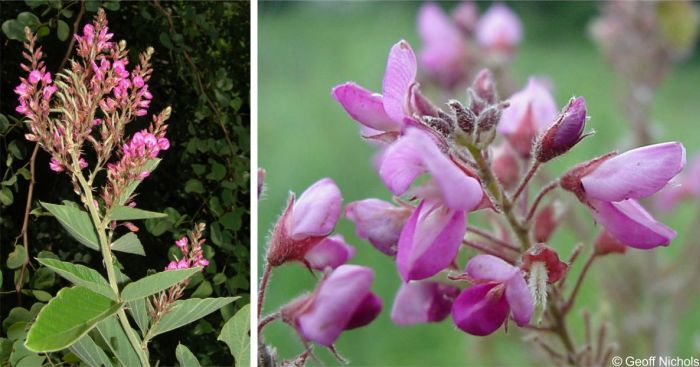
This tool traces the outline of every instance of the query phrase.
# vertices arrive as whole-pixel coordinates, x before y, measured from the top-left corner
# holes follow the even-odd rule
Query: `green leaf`
[[[24,41],[25,38],[23,28],[24,27],[20,22],[15,19],[10,19],[3,22],[2,26],[2,30],[5,35],[10,39],[20,41]]]
[[[85,212],[72,206],[52,204],[41,202],[41,205],[49,211],[74,238],[84,245],[94,250],[99,250],[99,243],[98,238],[89,215]]]
[[[134,220],[166,217],[167,215],[164,213],[154,212],[136,208],[132,208],[127,206],[119,206],[114,208],[110,215],[110,220]]]
[[[52,298],[51,294],[45,291],[39,290],[32,290],[32,295],[39,301],[43,302],[47,302]]]
[[[83,287],[77,286],[70,288],[64,288],[41,310],[29,332],[25,344],[28,349],[35,352],[42,352],[57,351],[69,347],[93,328],[99,322],[117,312],[123,305]]]
[[[162,45],[167,48],[170,49],[174,48],[173,47],[172,41],[167,33],[164,32],[159,35],[159,39]]]
[[[141,243],[136,234],[129,232],[111,244],[111,249],[114,251],[119,251],[138,255],[145,256],[145,252]]]
[[[201,181],[195,179],[191,179],[186,182],[185,187],[185,192],[190,193],[197,193],[201,194],[205,193],[205,190],[201,182]]]
[[[58,20],[57,25],[57,36],[60,41],[66,41],[68,38],[70,33],[70,29],[68,24],[63,20]]]
[[[141,331],[144,336],[148,329],[150,320],[148,315],[146,303],[146,298],[133,301],[127,303],[127,307],[130,313]]]
[[[46,268],[39,268],[32,277],[31,282],[33,289],[39,289],[44,290],[50,288],[54,284],[55,280],[55,272],[50,269]]]
[[[7,206],[11,205],[14,201],[14,196],[12,191],[7,187],[3,187],[0,191],[0,202],[3,206]]]
[[[176,357],[181,367],[199,367],[201,366],[199,362],[193,353],[185,346],[179,343],[176,349]]]
[[[10,123],[8,119],[4,114],[0,114],[0,134],[4,134],[9,127]]]
[[[211,169],[210,173],[206,176],[207,179],[215,181],[219,181],[223,179],[226,175],[226,167],[223,165],[215,161],[211,160]]]
[[[100,6],[99,1],[93,0],[87,0],[85,3],[85,7],[86,11],[91,12],[96,12],[99,8]]]
[[[117,299],[116,295],[106,279],[100,273],[93,269],[83,265],[71,263],[49,258],[39,258],[37,261],[55,272],[60,276],[77,285],[88,289],[94,292],[109,298],[113,300]]]
[[[106,353],[95,343],[89,335],[85,335],[81,338],[70,347],[70,351],[76,355],[84,362],[90,366],[99,367],[107,366],[110,367],[113,365]]]
[[[17,269],[22,266],[25,259],[26,253],[24,246],[20,245],[16,245],[14,251],[9,254],[6,262],[9,269]]]
[[[136,352],[131,345],[124,330],[115,316],[106,319],[97,324],[97,331],[119,361],[122,366],[140,366],[140,361]]]
[[[39,24],[40,24],[40,21],[38,17],[34,14],[30,12],[23,12],[19,14],[18,13],[17,19],[23,26],[27,26],[28,27],[33,28]]]
[[[16,366],[20,360],[28,356],[35,355],[34,353],[26,348],[22,340],[18,340],[14,342],[14,343],[12,352],[10,356],[9,361],[11,366]]]
[[[220,334],[217,339],[227,344],[235,360],[237,366],[246,366],[250,364],[250,305],[248,304],[237,311],[237,313],[230,319],[226,323],[222,328]]]
[[[132,301],[146,297],[164,290],[191,276],[200,270],[200,266],[194,268],[170,270],[157,273],[143,278],[128,284],[124,288],[121,295],[121,299],[125,301]]]
[[[44,362],[46,359],[46,357],[42,355],[29,355],[19,360],[15,366],[16,367],[33,367],[42,366]]]
[[[122,193],[119,198],[118,205],[123,205],[129,198],[133,193],[138,186],[142,180],[136,180],[131,183]],[[161,159],[157,158],[148,160],[144,166],[144,171],[152,172],[158,165]],[[86,5],[86,10],[88,5],[88,4],[92,2],[87,0]]]
[[[193,299],[181,300],[176,301],[169,312],[165,315],[155,327],[154,335],[161,334],[180,327],[204,317],[241,297],[223,297],[221,298]]]
[[[109,10],[113,11],[117,11],[120,9],[120,5],[119,1],[107,1],[103,3],[103,7]]]
[[[22,321],[27,322],[31,320],[32,316],[29,310],[21,307],[15,307],[10,311],[8,316],[2,321],[2,325],[3,329],[7,330],[12,324]]]
[[[12,140],[14,141],[11,141],[7,148],[8,152],[18,159],[21,160],[23,159],[25,155],[25,151],[24,146],[18,144],[16,140]]]
[[[198,286],[196,290],[192,293],[191,298],[203,298],[208,297],[212,294],[213,290],[210,282],[205,280]]]

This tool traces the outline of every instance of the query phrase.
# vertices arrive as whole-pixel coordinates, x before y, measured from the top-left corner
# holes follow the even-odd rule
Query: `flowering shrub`
[[[133,221],[162,217],[166,214],[138,209],[135,192],[140,183],[149,176],[159,163],[158,154],[171,146],[166,133],[171,107],[153,115],[149,127],[127,136],[126,125],[147,114],[153,97],[149,91],[152,47],[140,54],[138,64],[130,69],[125,41],[113,42],[104,11],[99,9],[93,23],[85,25],[80,33],[75,35],[77,59],[70,60],[70,67],[52,75],[42,61],[43,51],[35,45],[36,37],[27,27],[23,69],[28,73],[14,90],[20,100],[16,111],[24,116],[30,132],[25,136],[51,155],[49,167],[54,172],[68,175],[81,203],[42,204],[78,242],[101,254],[107,277],[92,268],[56,259],[38,258],[39,262],[76,286],[61,289],[38,313],[28,332],[24,345],[28,353],[44,353],[68,349],[88,365],[150,365],[149,343],[158,335],[191,323],[229,304],[239,297],[199,298],[185,299],[184,295],[192,277],[210,264],[203,252],[205,224],[199,223],[189,235],[175,242],[181,253],[164,270],[133,281],[123,272],[115,251],[145,256],[145,251],[136,234],[140,230]],[[234,333],[245,336],[227,324],[219,338],[230,345],[242,364],[246,356],[233,346]],[[176,352],[180,364],[198,363],[187,347],[179,345]],[[232,324],[244,328],[235,316]],[[245,306],[240,313],[247,320]]]
[[[314,344],[328,348],[340,361],[344,360],[334,346],[344,331],[373,322],[382,309],[389,309],[391,321],[400,326],[447,321],[472,336],[486,336],[517,326],[529,332],[531,338],[556,365],[607,365],[617,344],[610,340],[605,321],[595,328],[600,338],[593,343],[591,335],[594,326],[588,313],[584,313],[585,339],[571,335],[572,312],[581,288],[595,260],[632,249],[651,250],[671,244],[677,232],[656,219],[639,201],[674,188],[677,175],[685,183],[693,173],[681,173],[686,165],[686,149],[680,142],[667,142],[591,157],[558,173],[555,179],[538,180],[549,163],[570,153],[583,140],[596,139],[586,129],[589,111],[595,116],[595,106],[588,106],[584,97],[574,97],[559,107],[546,80],[532,77],[522,89],[502,99],[505,64],[494,65],[487,55],[500,59],[512,57],[523,32],[516,16],[503,5],[495,5],[479,18],[472,4],[460,4],[449,18],[436,4],[426,4],[419,9],[418,30],[424,44],[417,56],[409,42],[402,40],[390,47],[380,94],[350,81],[333,87],[331,95],[352,119],[359,123],[361,135],[377,151],[372,163],[394,202],[371,198],[347,203],[343,211],[340,189],[329,177],[315,182],[296,201],[293,193],[270,234],[259,292],[260,361],[266,365],[278,363],[303,364],[314,355]],[[391,257],[402,281],[389,308],[372,291],[371,284],[382,270],[347,264],[353,260],[344,240],[337,251],[326,251],[325,269],[308,260],[331,236],[342,213],[354,224],[357,237],[368,241],[381,254]],[[297,263],[320,275],[315,289],[293,299],[265,316],[263,305],[271,274],[284,263]],[[583,206],[599,227],[595,238],[582,237],[572,253],[562,251],[565,245],[551,239],[568,218],[563,217],[559,203],[550,196],[558,190],[571,199],[569,212]],[[293,359],[285,362],[264,339],[267,326],[280,320],[294,331],[305,348]],[[447,103],[434,104],[417,80],[437,84]],[[465,44],[474,42],[482,48],[470,62],[465,58]],[[450,98],[469,79],[466,102]],[[579,274],[569,272],[583,252],[589,253]],[[691,185],[672,195],[684,196],[693,190]],[[460,20],[469,19],[473,27],[465,26]],[[479,70],[475,65],[492,67]]]

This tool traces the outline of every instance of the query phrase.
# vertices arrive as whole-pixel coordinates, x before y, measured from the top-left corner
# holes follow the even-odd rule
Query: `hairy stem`
[[[544,187],[541,190],[537,195],[530,209],[526,218],[526,222],[529,222],[533,217],[541,201],[546,195],[557,187],[559,183],[557,179],[557,181],[553,181],[548,184]]]
[[[267,262],[266,262],[263,273],[258,294],[258,304],[257,311],[258,317],[260,317],[264,301],[265,292],[268,284],[270,275],[272,270],[272,266]]]
[[[512,202],[516,202],[518,198],[525,189],[532,178],[538,170],[541,164],[535,160],[530,166],[528,171],[521,181],[511,199]]]
[[[26,269],[30,262],[28,233],[29,215],[30,214],[34,188],[36,182],[35,177],[35,162],[39,148],[39,144],[36,142],[29,162],[30,168],[30,179],[24,213],[23,222],[20,234],[22,238],[25,251],[25,256],[19,276],[15,286],[16,291],[20,292],[23,282]]]
[[[501,188],[490,166],[483,156],[480,149],[471,144],[467,144],[467,148],[474,159],[479,169],[482,180],[485,188],[492,197],[497,203],[513,231],[518,238],[523,250],[527,250],[531,245],[527,227],[520,222],[513,211],[513,205]]]
[[[593,250],[589,255],[577,279],[572,292],[570,296],[562,308],[563,313],[566,314],[572,307],[578,292],[586,275],[590,268],[597,255]]]
[[[109,283],[117,297],[119,302],[120,296],[113,259],[109,242],[97,208],[92,193],[92,188],[86,181],[76,163],[74,163],[73,171],[75,172],[75,176],[80,184],[84,195],[85,205],[88,209],[98,235],[104,265],[107,271],[108,279]],[[138,356],[142,366],[146,367],[150,365],[144,349],[141,346],[141,342],[130,325],[126,314],[123,307],[116,314],[131,344]],[[79,162],[76,158],[72,162]]]

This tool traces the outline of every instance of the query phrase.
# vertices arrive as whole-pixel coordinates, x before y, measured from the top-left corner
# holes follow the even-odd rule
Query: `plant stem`
[[[281,315],[278,311],[261,319],[258,325],[258,333],[262,333],[261,332],[265,326],[281,317]]]
[[[527,228],[516,218],[515,214],[512,210],[513,206],[512,203],[503,192],[490,166],[483,156],[480,149],[469,143],[466,147],[474,159],[480,171],[480,176],[484,184],[484,187],[497,203],[507,220],[512,230],[518,238],[523,250],[527,250],[531,246]]]
[[[120,301],[119,289],[117,283],[113,257],[112,257],[110,245],[106,235],[104,227],[97,208],[94,203],[91,186],[86,182],[79,168],[74,166],[75,176],[78,180],[85,196],[85,205],[88,209],[98,235],[102,254],[110,285],[117,296],[117,300]],[[145,367],[150,366],[148,358],[145,353],[145,350],[141,348],[141,342],[130,325],[126,314],[124,308],[120,308],[117,314],[119,320],[132,346],[140,359],[141,365]],[[75,158],[73,161],[78,162]]]
[[[30,168],[30,182],[29,182],[23,222],[20,234],[22,236],[25,252],[25,256],[19,276],[15,286],[16,291],[20,292],[23,284],[24,276],[26,269],[30,262],[28,233],[29,215],[30,214],[34,188],[36,182],[35,177],[35,162],[39,148],[39,144],[36,142],[29,162]]]
[[[521,193],[523,192],[529,182],[540,167],[540,162],[535,160],[530,166],[528,171],[518,186],[511,200],[512,202],[516,202]]]
[[[526,218],[526,222],[530,221],[534,215],[541,201],[546,195],[557,187],[559,183],[558,180],[551,182],[541,189],[541,191],[537,194],[536,198],[531,207]]]
[[[566,314],[571,308],[584,279],[586,275],[597,255],[593,250],[589,255],[577,279],[573,289],[572,293],[562,308],[563,313]]]
[[[269,279],[272,270],[272,266],[267,262],[266,262],[263,273],[258,294],[258,308],[257,313],[260,318],[263,305],[265,293]]]
[[[467,227],[467,232],[471,232],[484,238],[503,248],[508,249],[514,251],[520,251],[519,247],[501,239],[500,239],[493,234],[485,230],[472,226]]]
[[[564,319],[563,315],[554,303],[550,303],[549,307],[549,311],[552,317],[553,321],[553,325],[552,327],[554,331],[560,338],[567,352],[567,361],[571,364],[575,364],[575,360],[576,350],[573,343]]]

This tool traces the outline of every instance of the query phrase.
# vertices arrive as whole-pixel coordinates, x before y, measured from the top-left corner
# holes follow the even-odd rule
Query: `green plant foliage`
[[[170,270],[157,273],[140,279],[126,285],[121,293],[121,299],[126,302],[141,299],[157,293],[173,286],[178,283],[183,281],[202,269],[199,267],[193,267],[195,268]]]
[[[77,286],[63,289],[40,312],[30,330],[25,344],[30,351],[40,352],[57,351],[68,347],[88,332],[100,321],[116,313],[122,305],[83,287]]]
[[[138,255],[145,256],[145,252],[141,243],[136,234],[129,232],[121,237],[117,240],[111,244],[111,249],[115,251],[119,251]]]
[[[94,250],[99,250],[99,242],[91,220],[87,212],[81,210],[74,206],[43,203],[40,204],[49,211],[74,238],[84,245]]]
[[[114,365],[106,354],[95,342],[89,335],[83,335],[80,339],[70,346],[70,350],[84,362],[91,366],[105,366],[110,367]]]
[[[116,301],[116,295],[106,279],[95,270],[80,264],[74,264],[58,260],[45,258],[43,259],[37,259],[38,262],[52,270],[56,273],[74,284],[88,289],[98,294],[102,295]]]
[[[124,206],[117,206],[112,212],[110,216],[110,220],[138,220],[143,219],[160,218],[168,216],[164,213],[153,212],[141,209]]]
[[[119,323],[116,317],[112,316],[105,319],[97,324],[96,329],[102,339],[117,359],[122,366],[138,366],[140,362],[136,353],[128,340],[128,338],[122,327]]]
[[[221,298],[193,299],[179,300],[175,302],[170,312],[164,316],[154,328],[154,335],[161,334],[188,324],[201,318],[221,308],[241,297],[223,297]]]
[[[197,367],[201,366],[199,362],[192,352],[185,346],[179,343],[176,349],[176,355],[177,359],[181,366],[186,367],[184,366],[191,367]]]
[[[250,304],[244,306],[230,319],[226,323],[223,327],[217,339],[227,344],[236,362],[236,366],[246,366],[250,365]]]

